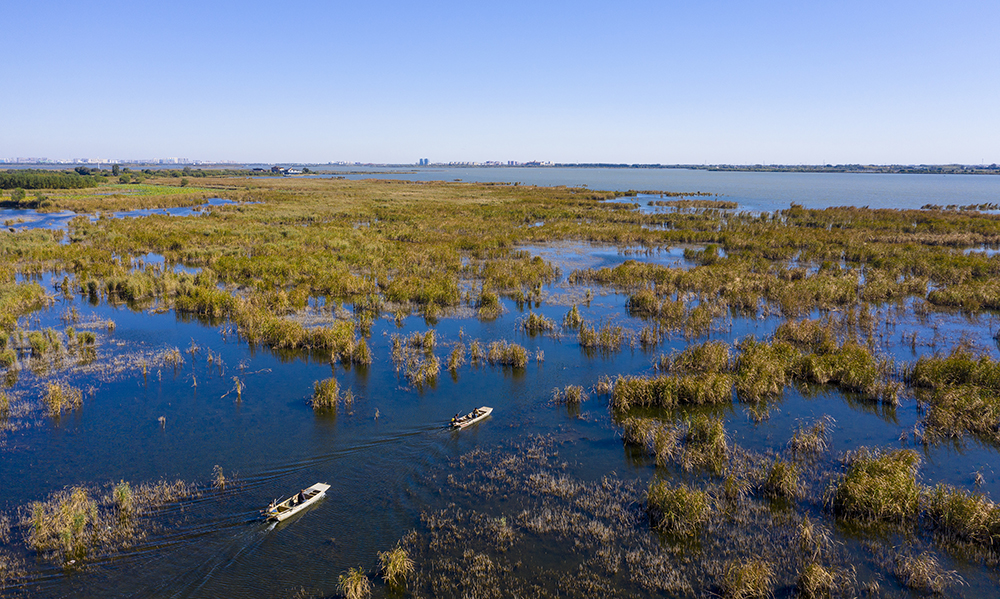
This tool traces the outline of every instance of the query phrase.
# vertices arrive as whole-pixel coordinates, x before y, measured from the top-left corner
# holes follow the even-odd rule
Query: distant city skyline
[[[86,4],[58,0],[42,3],[7,3],[0,43],[8,85],[0,96],[0,156],[53,157],[169,156],[246,162],[413,164],[425,156],[432,163],[545,160],[555,163],[772,164],[985,164],[1000,162],[1000,60],[1000,37],[995,34],[1000,2],[975,0],[950,4],[926,1],[804,3],[791,1],[687,3],[637,0],[620,2],[411,3],[388,0],[365,3],[302,2],[286,8],[252,0],[241,4],[190,2],[121,4],[104,0]]]
[[[562,163],[544,160],[502,160],[436,162],[426,158],[420,158],[412,162],[314,161],[280,161],[191,160],[184,158],[118,159],[87,158],[51,159],[44,157],[0,158],[0,165],[17,165],[43,168],[88,165],[110,167],[114,165],[131,166],[216,166],[229,167],[271,165],[393,167],[419,166],[436,167],[632,167],[687,168],[701,169],[708,168],[719,170],[747,170],[755,167],[817,170],[826,167],[842,169],[855,167],[859,170],[875,172],[879,169],[894,169],[907,168],[916,170],[946,167],[957,167],[947,172],[959,172],[963,169],[974,171],[983,170],[1000,174],[1000,166],[996,163],[965,164],[961,163],[888,163],[884,164],[864,163],[813,164],[799,163],[645,163],[577,162]]]

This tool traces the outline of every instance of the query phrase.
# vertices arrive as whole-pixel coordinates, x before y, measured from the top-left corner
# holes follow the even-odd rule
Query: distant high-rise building
[[[427,166],[429,163],[429,159],[425,158],[422,158],[418,160],[418,165],[423,166]]]

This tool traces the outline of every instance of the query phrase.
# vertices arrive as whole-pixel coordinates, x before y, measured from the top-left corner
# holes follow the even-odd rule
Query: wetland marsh
[[[204,176],[182,191],[170,178],[148,180],[140,198],[117,192],[128,186],[45,192],[59,223],[0,233],[0,376],[0,595],[14,597],[248,597],[413,596],[417,597],[612,596],[990,596],[998,592],[1000,406],[999,327],[1000,215],[948,208],[904,209],[747,205],[727,190],[689,187],[629,194],[623,184],[607,188],[359,179],[254,179]],[[258,519],[259,508],[319,481],[332,485],[326,499],[292,520],[273,526]],[[494,407],[491,418],[458,433],[445,427],[451,415],[482,405]],[[939,207],[997,201],[1000,181],[990,190],[932,199]],[[670,193],[723,194],[684,204]]]

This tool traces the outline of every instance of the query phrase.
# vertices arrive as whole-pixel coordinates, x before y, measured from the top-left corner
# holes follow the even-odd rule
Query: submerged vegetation
[[[139,485],[136,489],[123,481],[106,491],[77,486],[55,493],[46,500],[31,503],[22,511],[20,525],[24,531],[26,544],[34,551],[57,563],[64,564],[72,560],[79,561],[90,556],[96,557],[128,546],[145,536],[152,524],[147,517],[158,507],[181,500],[195,493],[195,488],[181,481]]]

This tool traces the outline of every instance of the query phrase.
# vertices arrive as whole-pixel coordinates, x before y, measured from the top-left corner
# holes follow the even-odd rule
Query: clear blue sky
[[[79,2],[2,0],[0,42],[5,84],[0,92],[0,156],[135,158],[155,157],[276,162],[366,161],[411,163],[424,156],[432,161],[545,160],[560,162],[728,163],[1000,163],[1000,2],[852,1],[839,2],[767,1],[468,2],[326,1]]]

